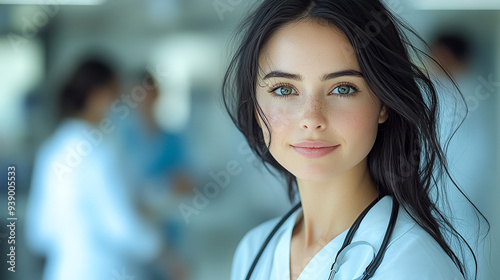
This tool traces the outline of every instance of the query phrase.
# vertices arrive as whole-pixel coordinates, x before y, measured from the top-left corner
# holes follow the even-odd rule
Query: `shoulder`
[[[403,279],[413,280],[432,279],[455,280],[462,280],[463,277],[456,265],[429,233],[428,233],[411,218],[405,210],[400,209],[397,225],[393,236],[385,254],[384,260],[375,274],[374,279]]]
[[[244,279],[247,273],[262,245],[271,232],[282,217],[280,216],[267,221],[255,227],[248,232],[241,240],[238,246],[234,255],[232,267],[231,280],[237,280]]]

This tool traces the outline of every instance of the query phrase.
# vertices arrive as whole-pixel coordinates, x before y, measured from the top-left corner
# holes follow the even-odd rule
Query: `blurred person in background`
[[[452,77],[459,78],[463,75],[469,74],[472,51],[471,42],[467,35],[456,33],[457,34],[449,33],[440,33],[435,38],[431,46],[435,57],[439,61],[441,65]],[[443,70],[442,68],[437,70]],[[445,74],[442,71],[441,74]]]
[[[488,178],[488,167],[493,165],[489,155],[489,147],[493,146],[490,140],[494,138],[488,128],[487,108],[481,102],[487,90],[480,87],[480,73],[473,68],[473,63],[476,59],[473,50],[473,39],[463,33],[449,31],[437,33],[431,45],[431,51],[443,68],[437,67],[434,71],[438,79],[438,91],[442,100],[440,108],[441,114],[441,140],[444,145],[448,137],[455,132],[449,143],[447,153],[451,170],[456,174],[459,185],[463,186],[466,192],[473,196],[478,196],[473,192],[479,192],[485,184],[484,178]],[[456,101],[457,90],[456,85],[464,96],[465,104]],[[449,79],[447,75],[451,77],[453,81]]]
[[[122,150],[127,152],[123,154],[127,163],[127,174],[135,180],[134,184],[139,195],[149,195],[143,192],[146,186],[157,192],[172,192],[176,194],[185,194],[191,190],[192,182],[190,178],[190,165],[182,137],[177,134],[165,131],[159,126],[155,118],[155,108],[159,95],[159,84],[149,72],[144,72],[139,75],[139,80],[132,90],[128,99],[137,103],[136,109],[129,110],[130,114],[112,113],[111,118],[116,119],[118,133],[116,135]],[[158,198],[157,194],[149,198],[153,200]]]
[[[184,222],[176,218],[177,208],[176,197],[186,195],[191,192],[193,184],[189,161],[182,137],[177,134],[165,131],[159,126],[155,118],[155,108],[160,92],[159,84],[148,71],[139,74],[128,96],[123,98],[130,100],[131,104],[138,104],[125,112],[125,109],[111,111],[111,117],[117,125],[117,132],[114,139],[120,152],[122,167],[131,186],[131,191],[144,216],[159,227],[162,231],[167,247],[160,259],[156,264],[149,267],[148,274],[154,279],[185,279],[187,275],[187,266],[183,260],[181,244],[184,230]]]
[[[491,176],[495,171],[494,157],[491,157],[491,147],[495,147],[493,130],[489,129],[490,125],[491,109],[486,104],[489,92],[481,83],[482,69],[474,69],[474,62],[478,60],[474,48],[474,40],[464,32],[455,32],[464,29],[456,27],[437,32],[431,44],[431,50],[435,58],[443,68],[438,67],[433,71],[438,80],[438,92],[442,101],[440,105],[441,121],[441,142],[447,149],[445,150],[451,173],[455,175],[456,182],[477,205],[485,205],[481,203],[482,197],[494,183],[490,181]],[[453,191],[453,183],[450,179],[446,184],[450,187],[450,200],[457,205],[449,215],[454,218],[455,224],[475,248],[477,252],[479,271],[478,279],[485,279],[490,268],[487,262],[490,257],[485,255],[483,250],[489,247],[488,240],[476,240],[476,229],[478,225],[474,223],[476,215],[470,208],[466,207],[467,202],[460,193]],[[464,97],[465,104],[456,101],[457,87],[461,91]],[[453,82],[449,79],[448,75],[453,78]]]
[[[70,77],[61,92],[59,104],[62,120],[55,132],[41,147],[36,156],[26,215],[26,232],[28,244],[32,251],[46,258],[43,280],[83,279],[88,280],[111,279],[134,275],[135,268],[142,262],[152,262],[162,248],[160,238],[152,226],[145,223],[137,213],[124,179],[118,167],[118,158],[106,140],[114,129],[114,124],[105,116],[113,101],[118,97],[119,85],[115,72],[105,63],[97,59],[90,59],[83,62]]]

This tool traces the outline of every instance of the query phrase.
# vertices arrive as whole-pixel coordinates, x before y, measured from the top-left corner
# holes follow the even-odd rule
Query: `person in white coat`
[[[238,246],[233,261],[232,280],[255,279],[305,280],[310,279],[443,279],[456,280],[477,275],[475,271],[469,271],[463,255],[450,249],[451,242],[462,242],[465,249],[468,245],[440,209],[436,194],[443,192],[440,178],[448,176],[446,159],[437,136],[438,97],[434,86],[428,75],[411,61],[407,51],[414,48],[401,30],[402,25],[379,0],[280,0],[264,0],[244,22],[242,41],[230,64],[223,83],[223,100],[230,116],[259,158],[284,176],[292,201],[298,189],[300,203],[284,216],[265,223],[247,233]],[[465,256],[475,255],[471,250],[464,252]]]
[[[108,108],[118,95],[117,80],[111,68],[102,62],[92,59],[82,63],[71,77],[61,93],[61,108],[64,119],[54,133],[40,148],[36,156],[26,215],[26,233],[28,244],[31,250],[47,259],[42,279],[49,280],[83,279],[88,280],[109,280],[138,275],[134,272],[139,263],[153,260],[162,249],[161,239],[157,231],[141,220],[120,173],[118,160],[106,139],[113,127],[104,116]]]

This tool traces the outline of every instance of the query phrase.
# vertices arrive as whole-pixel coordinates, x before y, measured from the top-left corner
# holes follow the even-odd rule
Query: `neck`
[[[99,114],[87,111],[84,111],[74,115],[74,117],[85,121],[94,125],[99,123],[102,119],[101,115]]]
[[[153,134],[159,131],[159,129],[156,123],[154,116],[151,112],[152,109],[148,108],[142,108],[140,113],[143,121],[143,125],[145,126],[147,133],[152,134]]]
[[[366,163],[366,159],[352,169],[340,175],[325,181],[308,181],[297,179],[303,210],[303,218],[296,226],[294,233],[302,235],[301,239],[304,243],[305,248],[315,246],[319,243],[325,244],[349,228],[356,219],[367,206],[378,196],[378,192],[371,179]]]

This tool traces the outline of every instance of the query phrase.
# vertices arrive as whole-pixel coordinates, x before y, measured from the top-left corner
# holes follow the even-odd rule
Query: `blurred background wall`
[[[187,271],[183,279],[228,279],[232,257],[237,244],[246,231],[262,222],[285,212],[290,206],[282,183],[267,172],[250,153],[243,138],[230,121],[220,103],[220,87],[223,75],[234,46],[229,42],[239,22],[258,1],[200,0],[86,0],[71,1],[55,0],[33,1],[0,1],[0,178],[7,183],[7,166],[16,166],[16,245],[16,273],[7,272],[8,228],[0,226],[1,279],[40,279],[45,259],[26,248],[24,218],[35,154],[41,143],[53,133],[57,126],[56,99],[61,85],[81,58],[97,53],[113,61],[118,71],[122,96],[130,95],[138,84],[137,74],[146,70],[152,73],[159,84],[159,97],[154,108],[154,115],[160,129],[182,137],[189,163],[189,176],[193,189],[179,194],[170,193],[157,209],[175,230],[162,231],[169,237],[179,234],[175,251]],[[496,202],[500,196],[500,109],[500,6],[496,1],[478,0],[473,3],[438,0],[431,1],[387,0],[387,5],[430,41],[442,30],[467,34],[473,50],[463,88],[474,120],[460,137],[451,151],[450,157],[457,157],[455,163],[459,179],[468,195],[492,224],[490,250],[482,251],[482,268],[488,267],[487,258],[491,264],[500,264],[500,204]],[[197,194],[215,183],[219,186],[217,194],[186,220],[180,209],[181,205],[193,206]],[[0,220],[7,225],[7,185],[0,185]],[[478,143],[466,138],[470,133],[481,136]],[[226,178],[220,176],[232,168],[239,171]],[[468,166],[477,168],[479,173],[469,174]],[[479,279],[494,279],[488,272]],[[495,276],[500,274],[499,267],[495,266]],[[127,123],[128,117],[116,124]],[[481,95],[474,95],[479,86]],[[130,110],[136,110],[132,103]]]

